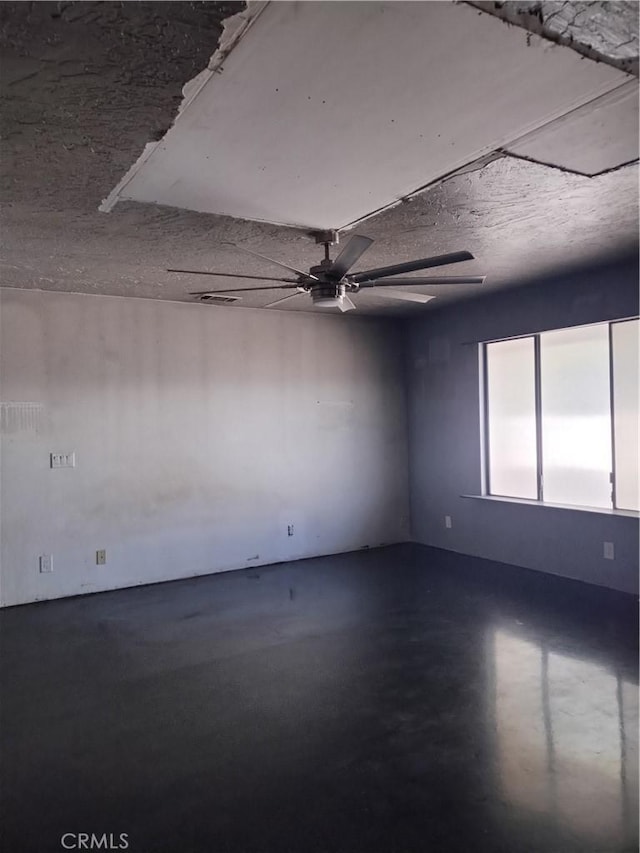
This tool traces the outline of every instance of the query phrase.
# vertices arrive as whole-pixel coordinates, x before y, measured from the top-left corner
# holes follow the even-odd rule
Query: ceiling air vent
[[[231,304],[241,299],[241,297],[215,294],[208,294],[204,294],[198,295],[198,301],[205,302],[205,303],[222,305],[223,304]]]

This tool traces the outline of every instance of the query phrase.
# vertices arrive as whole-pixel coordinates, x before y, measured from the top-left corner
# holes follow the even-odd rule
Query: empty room
[[[0,846],[8,853],[101,850],[159,853],[629,853],[638,849],[638,573],[639,531],[638,2],[262,2],[0,2],[0,557]]]

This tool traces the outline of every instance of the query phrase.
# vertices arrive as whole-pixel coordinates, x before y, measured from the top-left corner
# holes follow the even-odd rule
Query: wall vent
[[[197,297],[199,301],[211,304],[231,304],[241,299],[242,297],[225,295],[207,294],[202,294]]]

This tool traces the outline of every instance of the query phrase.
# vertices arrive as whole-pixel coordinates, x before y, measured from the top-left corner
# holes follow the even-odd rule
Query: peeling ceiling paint
[[[639,19],[640,7],[637,0],[606,0],[602,2],[582,2],[578,0],[509,0],[505,2],[490,2],[486,0],[478,0],[469,4],[501,19],[560,44],[567,45],[585,56],[638,76],[639,36]]]
[[[628,75],[594,62],[585,62],[574,52],[500,23],[465,4],[400,2],[283,3],[255,3],[235,18],[211,66],[186,87],[185,100],[171,129],[160,141],[149,145],[101,209],[110,210],[117,198],[307,228],[345,228],[423,187],[616,89],[631,80]],[[328,63],[326,44],[333,45]]]
[[[221,20],[222,29],[217,48],[211,57],[206,68],[198,73],[195,77],[185,83],[182,89],[183,98],[178,108],[173,124],[183,111],[195,100],[207,83],[214,79],[214,75],[222,72],[225,60],[267,5],[267,1],[248,0],[244,8]],[[103,212],[110,212],[131,179],[146,162],[162,142],[160,138],[147,143],[143,151],[136,161],[102,203],[99,208]]]
[[[187,290],[200,289],[194,280],[166,273],[167,266],[221,267],[231,272],[268,273],[262,263],[221,244],[231,241],[304,269],[317,262],[321,253],[306,231],[148,205],[121,203],[107,217],[96,208],[145,146],[168,128],[181,101],[183,84],[206,66],[217,46],[223,19],[243,7],[234,3],[5,3],[0,6],[0,94],[3,119],[0,162],[3,208],[0,236],[0,273],[5,286],[190,301]],[[376,239],[366,258],[373,267],[468,246],[478,259],[458,266],[455,273],[487,274],[486,291],[509,287],[537,274],[636,246],[638,233],[637,164],[592,179],[512,158],[501,157],[450,179],[363,223],[357,230]],[[358,296],[361,313],[410,315],[478,293],[477,289],[457,287],[432,289],[439,297],[425,306],[384,302],[366,293]],[[243,310],[237,305],[258,307],[268,300],[245,295],[239,304],[226,308],[202,306],[202,310]],[[220,288],[238,283],[220,278]]]

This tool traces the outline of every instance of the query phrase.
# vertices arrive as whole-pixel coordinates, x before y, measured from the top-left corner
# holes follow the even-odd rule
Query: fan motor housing
[[[322,282],[318,283],[314,283],[311,288],[311,294],[314,305],[332,307],[344,297],[346,290],[345,285],[340,283]]]

